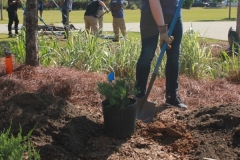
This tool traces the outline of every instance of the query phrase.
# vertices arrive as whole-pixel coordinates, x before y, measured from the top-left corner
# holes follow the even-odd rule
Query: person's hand
[[[42,17],[39,17],[39,19],[41,22],[45,22],[44,21]]]
[[[160,35],[160,48],[161,48],[164,42],[164,40],[167,44],[167,49],[170,49],[171,47],[171,45],[170,45],[174,39],[174,37],[172,36],[169,37],[168,34],[168,26],[166,25],[162,26],[158,26],[158,28]]]
[[[174,39],[173,35],[172,37],[171,35],[169,38],[168,33],[160,33],[160,48],[161,48],[164,42],[164,40],[167,44],[167,49],[171,49],[171,45],[170,45]]]
[[[108,13],[111,11],[107,8],[105,9],[107,14]]]

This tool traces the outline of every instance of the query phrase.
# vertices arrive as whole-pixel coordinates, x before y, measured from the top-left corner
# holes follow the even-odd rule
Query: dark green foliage
[[[87,5],[89,2],[88,0],[84,1],[73,1],[72,8],[72,10],[77,10],[81,9],[85,10]],[[57,7],[54,3],[53,1],[49,1],[44,3],[44,8],[48,10],[52,10],[57,9]]]
[[[135,4],[131,4],[133,5],[130,5],[129,9],[134,10],[138,9],[138,6]]]
[[[15,138],[11,133],[10,135],[11,125],[8,130],[5,132],[3,131],[0,135],[0,160],[18,160],[25,159],[24,157],[24,153],[28,153],[27,156],[28,156],[28,160],[40,160],[40,156],[39,152],[36,151],[30,143],[29,140],[28,140],[32,133],[33,129],[28,133],[28,135],[23,137],[22,134],[22,129],[20,126],[20,130],[17,136]]]
[[[127,9],[134,10],[139,9],[141,4],[137,2],[131,2],[127,1],[129,2],[127,6],[125,6],[123,7]]]
[[[222,2],[224,0],[213,0],[213,2]]]
[[[98,92],[106,99],[108,99],[111,107],[125,107],[130,103],[130,99],[129,98],[137,93],[137,91],[135,88],[135,83],[133,79],[129,78],[120,78],[122,79],[118,79],[112,82],[99,82],[97,85]]]
[[[183,5],[182,7],[188,9],[190,9],[194,1],[195,0],[184,0]]]

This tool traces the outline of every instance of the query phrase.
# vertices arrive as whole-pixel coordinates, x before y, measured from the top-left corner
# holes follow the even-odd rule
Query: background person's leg
[[[93,34],[97,34],[98,32],[98,27],[97,18],[93,17],[94,16],[89,16],[89,20],[91,28],[91,33]]]
[[[8,26],[8,30],[9,34],[8,32],[10,38],[11,36],[12,38],[12,26],[14,19],[14,12],[9,12],[8,10],[8,19],[9,17]]]
[[[124,38],[126,38],[126,27],[124,18],[118,18],[118,25]]]
[[[67,11],[66,10],[62,10],[62,22],[64,27],[65,35],[64,33],[64,38],[67,38],[67,34],[66,36],[67,32],[66,23],[67,19],[66,14]]]
[[[98,23],[99,23],[99,34],[101,34],[103,30],[103,18],[105,17],[100,15],[102,15],[104,14],[104,10],[98,10],[98,17],[100,17],[100,18],[98,19]],[[100,16],[101,16],[101,17]]]
[[[113,41],[119,41],[119,28],[117,18],[113,18],[113,27],[114,37]]]
[[[43,10],[39,10],[40,15],[41,19],[42,17]]]
[[[16,11],[15,14],[14,18],[15,28],[15,34],[18,34],[18,27],[19,21],[18,16]]]
[[[38,8],[41,19],[42,18],[43,8],[43,2],[42,1],[38,1]]]
[[[85,28],[85,29],[89,34],[90,32],[90,25],[91,27],[89,20],[89,16],[84,16]]]

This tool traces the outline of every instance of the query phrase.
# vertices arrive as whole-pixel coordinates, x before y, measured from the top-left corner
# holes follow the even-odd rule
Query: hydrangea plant
[[[101,96],[107,100],[108,100],[109,104],[108,107],[125,107],[131,104],[131,99],[134,95],[138,93],[137,89],[135,87],[135,82],[133,78],[121,78],[115,79],[114,74],[114,72],[111,72],[108,76],[108,82],[99,82],[97,85],[97,89]]]

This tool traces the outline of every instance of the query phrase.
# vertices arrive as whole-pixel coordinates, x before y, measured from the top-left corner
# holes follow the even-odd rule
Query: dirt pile
[[[186,118],[187,124],[188,129],[190,130],[196,141],[196,148],[194,153],[194,157],[200,159],[204,157],[208,157],[221,160],[222,159],[240,159],[240,105],[234,105],[228,104],[230,105],[225,105],[215,106],[210,108],[202,107],[191,112]]]

